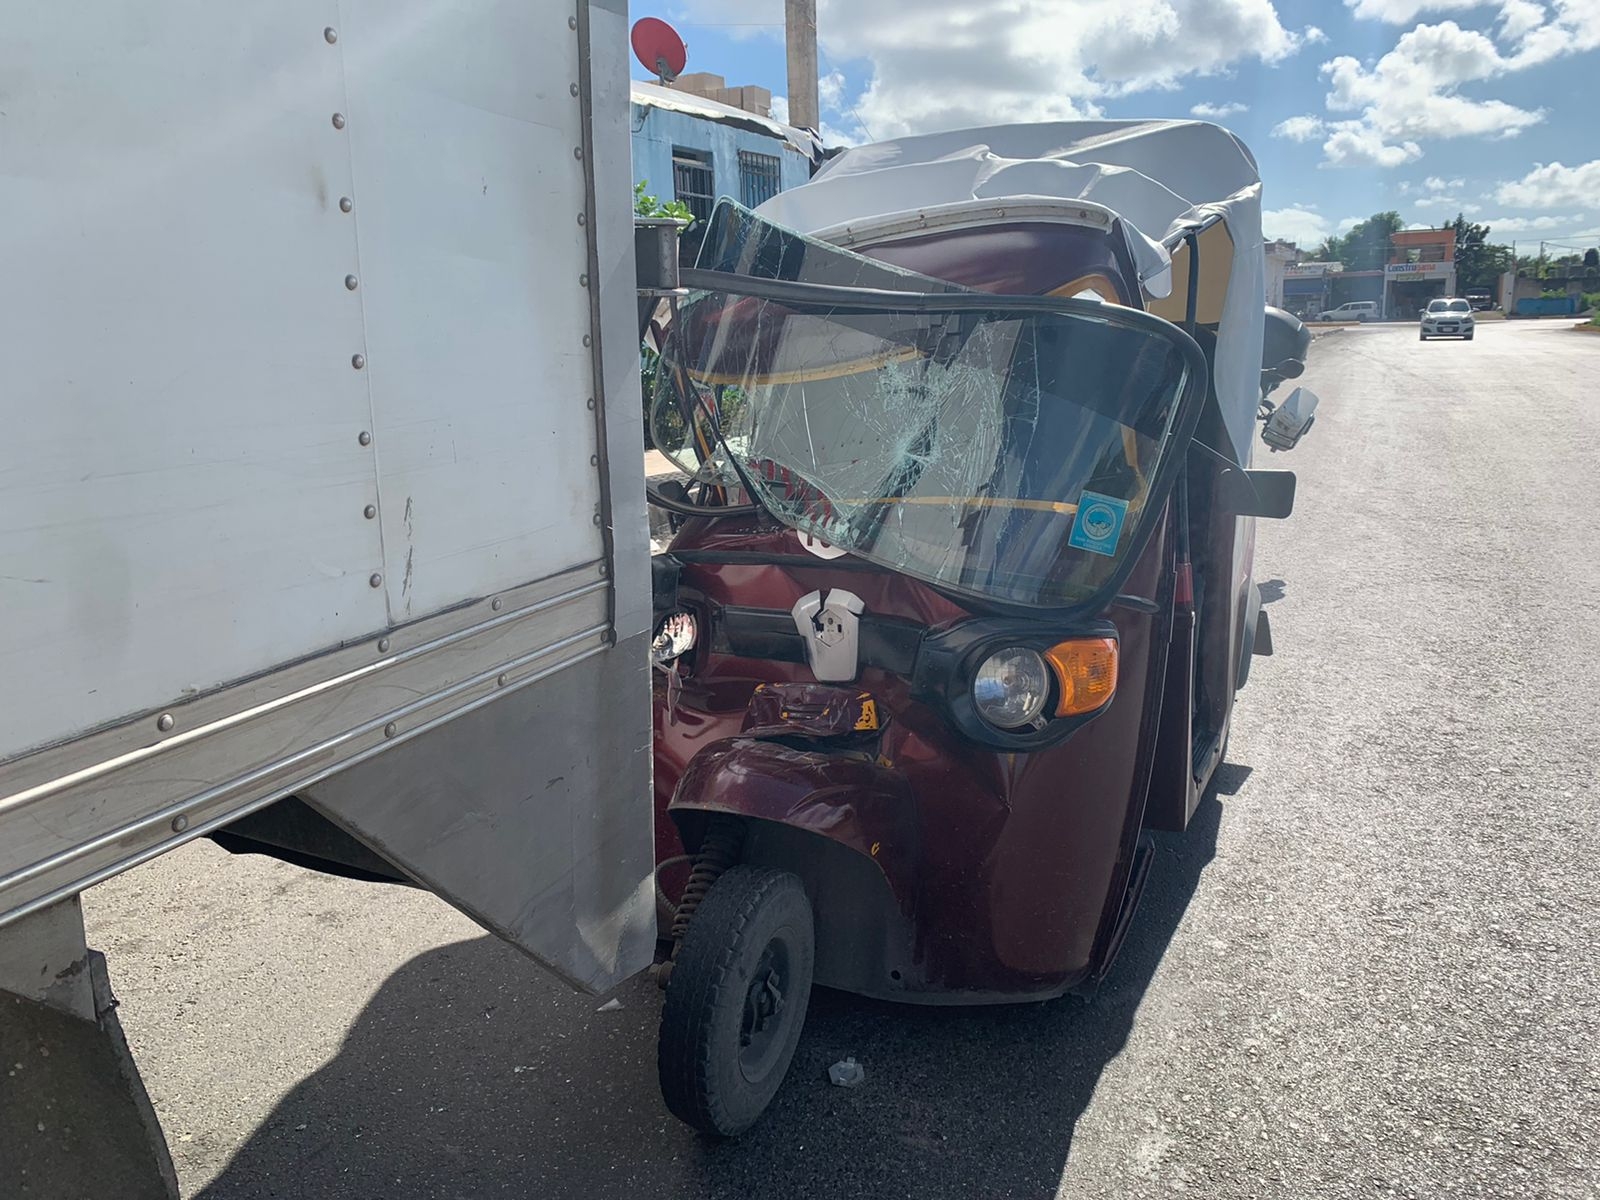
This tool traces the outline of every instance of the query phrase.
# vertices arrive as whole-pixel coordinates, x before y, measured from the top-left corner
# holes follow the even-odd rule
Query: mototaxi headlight
[[[1038,721],[1050,698],[1050,673],[1042,656],[1034,650],[1022,647],[1006,647],[991,653],[978,668],[973,678],[972,693],[977,712],[986,722],[1002,730],[1018,729]]]
[[[680,657],[692,650],[698,639],[698,626],[693,614],[685,611],[671,613],[661,624],[650,646],[652,664],[664,670]]]

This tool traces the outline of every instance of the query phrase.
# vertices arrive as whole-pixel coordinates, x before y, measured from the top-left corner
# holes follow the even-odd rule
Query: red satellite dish
[[[631,31],[631,44],[636,56],[645,69],[657,75],[663,83],[671,82],[679,76],[686,65],[687,53],[685,43],[673,28],[665,21],[652,17],[645,17],[636,22]]]

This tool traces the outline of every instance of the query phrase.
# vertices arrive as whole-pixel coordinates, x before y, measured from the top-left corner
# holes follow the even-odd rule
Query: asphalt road
[[[1593,1197],[1600,1194],[1600,682],[1600,341],[1560,323],[1484,324],[1474,344],[1417,342],[1413,327],[1349,329],[1318,341],[1305,383],[1323,395],[1317,428],[1290,461],[1302,480],[1295,517],[1261,531],[1256,573],[1268,586],[1277,657],[1258,662],[1237,714],[1223,792],[1182,839],[1167,838],[1125,957],[1096,999],[973,1012],[902,1009],[820,993],[788,1085],[763,1125],[734,1145],[704,1142],[668,1118],[654,1087],[654,1032],[660,997],[643,981],[623,987],[616,1012],[571,993],[427,894],[336,880],[196,844],[87,894],[90,941],[107,952],[123,1016],[189,1196],[207,1197],[904,1197]],[[866,1065],[866,1085],[847,1092],[825,1082],[826,1065],[848,1053]]]

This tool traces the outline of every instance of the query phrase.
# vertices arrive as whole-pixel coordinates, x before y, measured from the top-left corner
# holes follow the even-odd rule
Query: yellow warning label
[[[876,731],[879,727],[879,723],[875,700],[869,697],[864,697],[861,701],[861,710],[854,727],[858,731]]]

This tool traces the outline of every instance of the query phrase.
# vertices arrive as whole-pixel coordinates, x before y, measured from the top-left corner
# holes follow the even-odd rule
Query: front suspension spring
[[[707,829],[673,920],[671,934],[675,954],[677,946],[681,944],[696,909],[715,882],[727,870],[738,862],[742,846],[744,829],[741,822],[725,819],[714,819]]]

